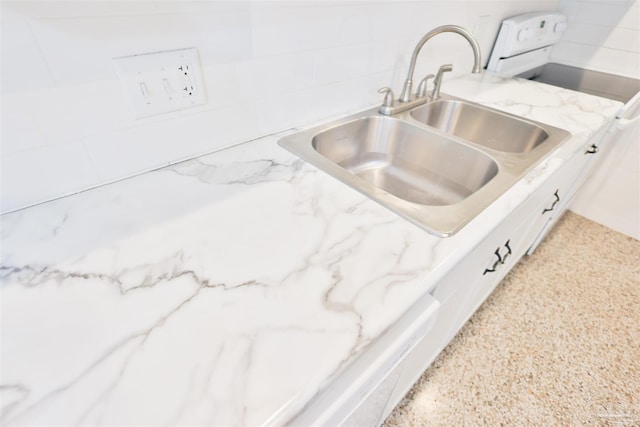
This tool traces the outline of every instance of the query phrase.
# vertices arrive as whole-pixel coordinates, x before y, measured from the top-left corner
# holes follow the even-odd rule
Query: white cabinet
[[[450,297],[457,312],[452,318],[452,323],[449,327],[450,333],[447,343],[484,301],[513,266],[524,254],[531,243],[531,235],[529,231],[534,218],[538,214],[534,212],[540,203],[538,197],[529,199],[519,207],[497,227],[443,279],[436,289],[434,296],[442,295],[448,293],[447,289],[455,289],[455,293]]]
[[[440,304],[434,326],[405,353],[403,358],[362,405],[342,424],[346,426],[357,425],[379,425],[391,412],[424,371],[451,340],[460,328],[486,298],[518,259],[524,254],[530,243],[525,240],[530,221],[533,216],[531,212],[533,206],[538,206],[541,202],[536,198],[530,198],[518,208],[465,257],[463,262],[457,265],[449,274],[444,277],[431,293]]]
[[[335,379],[314,398],[296,418],[290,421],[289,425],[358,426],[378,425],[386,418],[395,405],[386,410],[396,387],[402,368],[402,363],[417,344],[430,334],[437,322],[440,304],[432,295],[426,294],[421,297],[399,320],[386,331],[353,363],[345,367]]]
[[[378,397],[375,404],[369,401],[376,409],[363,405],[359,415],[368,412],[375,415],[375,419],[367,419],[366,425],[379,425],[391,412],[427,368],[517,262],[531,247],[535,247],[567,208],[570,201],[584,181],[588,178],[599,148],[593,143],[599,136],[584,145],[579,153],[551,176],[543,185],[493,230],[453,269],[441,280],[431,293],[440,302],[439,313],[434,326],[406,355],[381,385],[380,392],[371,394]],[[363,425],[364,418],[351,418],[354,423],[348,425]]]
[[[430,332],[409,352],[401,364],[397,367],[397,376],[393,390],[385,404],[383,421],[392,411],[398,404],[424,372],[433,362],[455,335],[456,331],[454,329],[459,312],[457,305],[458,300],[454,295],[440,306],[440,310],[434,326]]]
[[[542,184],[532,195],[516,208],[479,243],[465,254],[463,260],[444,276],[428,295],[422,298],[365,353],[361,359],[330,386],[316,402],[317,412],[314,407],[307,408],[306,415],[296,419],[294,423],[307,424],[356,426],[373,426],[381,424],[416,381],[523,255],[533,250],[566,209],[572,197],[590,174],[598,148],[593,141],[601,141],[601,133]]]
[[[553,227],[566,211],[580,188],[592,174],[601,157],[607,141],[606,132],[602,131],[582,147],[581,151],[550,179],[545,185],[548,194],[547,201],[539,210],[539,215],[535,220],[530,232],[534,235],[533,243],[526,254],[531,255]]]

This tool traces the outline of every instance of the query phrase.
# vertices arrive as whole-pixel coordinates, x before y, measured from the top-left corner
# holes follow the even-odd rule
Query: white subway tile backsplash
[[[91,108],[93,104],[90,100],[100,100],[101,104],[106,102],[105,98],[92,96],[93,83],[88,83],[70,88],[60,86],[34,93],[30,92],[23,95],[29,102],[30,108],[33,113],[33,121],[35,125],[47,137],[47,145],[53,145],[63,143],[67,141],[80,139],[90,132],[101,132],[105,129],[96,129],[91,126],[95,112]]]
[[[251,62],[251,69],[254,92],[257,98],[262,98],[309,88],[315,85],[314,64],[314,52],[310,51],[302,52],[265,57],[254,58]]]
[[[97,135],[86,140],[87,150],[101,180],[110,181],[139,172],[157,168],[201,154],[217,150],[258,136],[257,122],[254,104],[241,104],[177,117],[108,134]]]
[[[2,155],[1,166],[2,199],[0,208],[5,212],[20,208],[58,196],[75,192],[97,185],[100,181],[91,164],[84,147],[80,141],[33,149],[8,155]]]
[[[0,129],[0,137],[2,156],[39,147],[45,146],[49,143],[48,139],[42,131],[34,122],[34,116],[27,99],[23,96],[15,94],[2,94],[0,101],[2,108],[2,119]]]
[[[412,52],[407,47],[413,42],[406,37],[404,38],[394,38],[382,41],[370,42],[370,48],[372,51],[371,68],[372,72],[391,71],[398,71],[401,69],[408,69],[408,63]]]
[[[609,35],[605,38],[603,40],[602,46],[606,48],[618,49],[635,53],[640,53],[640,30],[632,30],[620,28],[614,28]]]
[[[371,59],[372,53],[369,45],[358,44],[349,46],[317,50],[314,59],[314,71],[316,84],[321,85],[330,84],[365,76],[370,73],[371,67]]]
[[[266,134],[296,126],[303,125],[336,115],[349,110],[365,108],[370,104],[369,100],[372,95],[365,79],[356,79],[348,81],[267,98],[257,102],[259,125],[260,133]],[[373,94],[378,95],[374,90]]]
[[[256,87],[253,76],[253,66],[251,61],[240,61],[221,64],[214,64],[203,67],[203,75],[208,103],[204,108],[209,109],[220,108],[232,104],[239,104],[253,102],[256,97]]]
[[[96,0],[86,1],[68,0],[64,1],[54,0],[2,0],[2,7],[3,17],[17,17],[34,19],[35,18],[58,18],[81,17],[110,16],[115,16],[145,14],[156,12],[158,3],[164,3],[153,0],[118,1],[106,0]]]
[[[54,83],[53,78],[34,38],[30,28],[29,22],[20,20],[12,21],[3,20],[0,32],[0,38],[2,42],[2,56],[0,74],[1,82],[0,86],[2,93],[12,93],[51,87]]]
[[[594,1],[562,0],[559,6],[560,11],[567,14],[569,19],[569,25],[563,40],[552,49],[552,61],[633,77],[640,78],[640,57],[638,53],[640,49],[640,1],[613,2],[601,0]]]
[[[376,41],[388,40],[390,33],[397,37],[410,37],[411,43],[407,48],[411,49],[424,33],[437,26],[447,24],[468,25],[468,21],[470,10],[467,5],[459,2],[436,1],[434,2],[404,2],[379,4],[371,7],[372,23],[372,39]]]
[[[194,45],[198,48],[202,65],[227,63],[253,58],[253,47],[251,11],[246,2],[239,2],[239,7],[225,8],[207,13],[197,13],[186,15],[182,15],[180,19],[181,23],[177,25],[176,33],[197,31],[197,36]],[[171,38],[177,35],[172,33]]]
[[[628,2],[624,3],[604,1],[592,2],[585,2],[574,0],[562,1],[558,9],[569,17],[569,25],[574,22],[620,28],[633,29],[637,30],[640,29],[640,7],[637,2]]]
[[[572,22],[563,36],[563,41],[581,44],[586,44],[608,48],[622,50],[636,53],[640,52],[640,31],[621,28],[613,28],[605,26]]]
[[[614,49],[604,48],[600,48],[596,46],[567,42],[564,42],[554,47],[551,58],[554,61],[574,66],[610,73],[624,75],[635,78],[640,78],[640,59],[636,53]]]
[[[377,89],[389,85],[398,93],[406,75],[410,56],[416,42],[429,30],[442,24],[455,24],[478,30],[483,56],[487,57],[501,19],[518,13],[556,8],[560,0],[537,1],[511,0],[338,1],[324,2],[302,0],[283,2],[264,0],[254,2],[151,0],[114,2],[101,0],[84,2],[51,0],[42,2],[2,2],[2,158],[12,158],[11,176],[39,176],[38,166],[44,152],[73,153],[66,158],[78,160],[78,165],[64,164],[70,176],[93,177],[78,182],[107,182],[279,130],[286,129],[361,109],[381,102]],[[116,76],[112,57],[196,46],[201,59],[208,101],[207,105],[139,120],[133,117]],[[469,47],[460,37],[443,35],[426,44],[416,68],[416,80],[445,63],[453,63],[455,71],[444,78],[470,71],[472,60]],[[61,179],[37,192],[35,181],[25,181],[25,200],[38,201],[76,190],[75,181]],[[483,16],[484,28],[475,28],[479,16]],[[626,35],[611,35],[612,44]],[[84,144],[88,156],[76,149]],[[95,171],[89,167],[88,158],[95,164]]]
[[[222,12],[237,9],[247,9],[248,5],[248,1],[227,0],[183,0],[179,1],[163,0],[146,0],[154,2],[154,12],[168,14],[191,14],[214,13]]]
[[[8,149],[12,152],[25,150],[34,147],[54,145],[80,139],[86,136],[101,134],[130,126],[135,123],[118,82],[113,80],[106,80],[71,86],[59,86],[43,90],[8,94],[2,96],[2,116],[3,154]]]
[[[370,39],[372,30],[365,6],[351,5],[324,7],[315,5],[313,6],[295,6],[284,8],[266,8],[258,6],[253,10],[252,19],[253,52],[256,57],[311,50],[366,42]]]
[[[115,78],[115,71],[112,59],[115,57],[197,46],[203,65],[232,62],[250,58],[251,52],[250,10],[246,9],[232,9],[214,13],[186,15],[155,14],[151,15],[48,19],[32,20],[32,28],[42,51],[57,83],[63,85],[70,85],[99,80]]]
[[[78,115],[82,116],[81,123],[69,121],[66,123],[77,130],[81,130],[83,137],[107,133],[122,128],[131,126],[136,123],[133,113],[119,82],[115,80],[102,80],[84,84],[65,87],[70,100],[77,100],[73,107]],[[49,98],[52,102],[56,100]]]
[[[260,133],[264,134],[268,134],[304,123],[312,117],[319,119],[329,116],[331,113],[327,111],[325,95],[330,96],[328,93],[318,93],[317,89],[307,89],[299,91],[276,95],[258,100],[256,104],[258,116],[258,128]]]

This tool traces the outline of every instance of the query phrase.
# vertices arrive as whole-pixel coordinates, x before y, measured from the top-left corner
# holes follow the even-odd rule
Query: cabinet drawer
[[[535,197],[529,198],[501,223],[489,233],[487,237],[472,249],[456,267],[440,280],[432,292],[435,298],[444,303],[453,293],[467,292],[470,280],[476,280],[476,276],[469,276],[471,271],[478,272],[479,270],[481,277],[485,269],[492,270],[494,262],[498,261],[495,267],[501,271],[511,267],[514,258],[521,256],[531,242],[524,242],[520,236],[513,241],[514,232],[522,227],[527,229],[537,215],[538,209],[542,202],[538,192]],[[501,256],[499,261],[496,254],[497,250]],[[505,254],[507,259],[503,261]],[[525,247],[521,247],[523,243]]]
[[[542,241],[546,235],[566,210],[579,188],[587,178],[599,151],[598,147],[592,143],[586,143],[580,153],[575,155],[565,166],[554,174],[543,187],[546,194],[546,199],[537,209],[538,214],[534,219],[529,233],[530,247],[526,254],[531,255]]]
[[[451,278],[451,280],[462,282],[463,289],[458,292],[458,313],[455,323],[455,333],[459,330],[491,293],[527,250],[529,245],[528,232],[531,223],[530,216],[515,227],[506,229],[494,238],[490,239],[461,266]]]

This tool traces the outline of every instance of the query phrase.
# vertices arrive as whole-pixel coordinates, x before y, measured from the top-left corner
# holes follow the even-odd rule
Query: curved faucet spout
[[[471,33],[462,27],[454,25],[444,25],[434,29],[421,38],[414,49],[411,59],[408,75],[403,87],[401,95],[399,99],[402,102],[409,102],[411,99],[412,81],[415,67],[418,55],[421,49],[426,42],[433,37],[439,34],[447,32],[458,34],[464,37],[472,47],[474,55],[474,65],[471,73],[480,73],[481,69],[481,57],[479,45]]]

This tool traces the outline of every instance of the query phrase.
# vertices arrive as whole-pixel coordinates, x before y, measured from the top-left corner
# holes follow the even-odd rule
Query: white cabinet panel
[[[422,297],[392,326],[355,361],[344,369],[290,424],[295,425],[321,425],[325,426],[350,425],[375,425],[381,423],[388,414],[383,411],[394,390],[400,370],[399,366],[405,358],[424,337],[432,330],[438,318],[440,302],[427,293]]]
[[[545,184],[545,188],[556,186],[552,195],[548,196],[548,201],[542,207],[538,218],[534,219],[535,224],[531,229],[530,233],[534,236],[532,244],[527,253],[529,255],[533,254],[538,246],[544,239],[549,232],[566,211],[582,185],[589,179],[602,156],[602,149],[606,147],[606,132],[601,132],[590,141],[585,144],[580,154],[578,154],[560,170]]]

